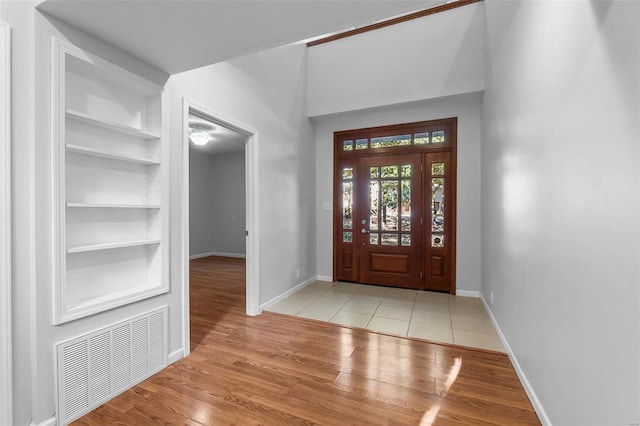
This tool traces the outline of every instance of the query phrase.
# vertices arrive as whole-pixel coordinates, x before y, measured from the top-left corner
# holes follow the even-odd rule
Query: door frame
[[[11,243],[12,237],[11,226],[11,132],[11,28],[5,23],[0,21],[0,49],[3,53],[0,57],[0,93],[5,93],[0,102],[0,129],[4,129],[0,134],[0,159],[1,163],[0,184],[0,233],[5,236],[0,242],[0,384],[0,424],[13,424],[12,375],[12,321],[11,298],[12,273],[11,268],[12,259],[11,252]]]
[[[450,153],[451,166],[450,171],[451,181],[450,186],[451,190],[450,213],[451,221],[454,225],[450,233],[450,294],[456,295],[456,271],[457,193],[457,117],[446,118],[424,121],[378,126],[334,132],[333,152],[334,150],[332,195],[334,209],[332,221],[333,225],[332,233],[333,237],[332,249],[333,253],[333,281],[337,280],[339,259],[338,247],[339,233],[342,221],[341,216],[336,212],[342,207],[341,197],[336,189],[343,181],[338,166],[341,163],[351,164],[356,175],[359,158],[376,156],[377,157],[418,153],[425,154],[443,152]],[[403,146],[369,148],[360,150],[356,148],[357,144],[356,139],[387,136],[424,131],[434,127],[448,127],[450,135],[441,146],[412,144]],[[351,150],[344,149],[339,145],[342,140],[351,140],[352,146]],[[424,262],[427,251],[421,249]],[[431,210],[423,207],[423,215]],[[353,254],[355,262],[359,248]],[[426,273],[423,279],[423,286],[427,279]]]
[[[246,260],[246,315],[253,316],[260,314],[259,297],[259,192],[258,165],[258,131],[234,119],[229,118],[207,106],[190,99],[183,97],[182,156],[183,154],[182,171],[182,239],[181,243],[182,261],[182,280],[183,290],[182,294],[183,318],[183,344],[185,356],[190,353],[190,318],[189,295],[189,185],[189,114],[193,111],[199,116],[215,124],[228,128],[246,136],[247,140],[245,144],[245,188],[246,208],[245,212],[247,233],[246,240],[247,253]]]

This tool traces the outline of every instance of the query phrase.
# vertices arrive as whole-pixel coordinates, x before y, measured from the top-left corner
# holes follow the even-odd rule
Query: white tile
[[[325,299],[330,299],[343,304],[347,302],[352,296],[353,295],[348,293],[334,292],[333,290],[329,290],[329,291],[323,294],[320,298]]]
[[[330,297],[321,296],[309,304],[309,306],[313,306],[328,309],[334,309],[337,311],[346,303],[346,299],[341,300]]]
[[[495,332],[494,328],[492,324],[488,318],[476,318],[463,316],[459,316],[453,313],[451,316],[452,327],[455,329],[469,330],[473,331],[490,332]]]
[[[445,293],[440,293],[425,291],[420,291],[422,292],[417,292],[416,297],[416,301],[433,302],[447,303],[448,305],[449,299],[449,295]]]
[[[308,306],[301,310],[296,316],[317,320],[322,321],[327,321],[337,313],[337,309],[329,309],[313,306]]]
[[[371,315],[366,315],[354,313],[339,311],[330,320],[330,322],[346,326],[363,328],[367,325],[371,318]]]
[[[365,285],[359,289],[357,295],[377,296],[381,297],[385,296],[389,288],[387,287],[376,286],[370,285]]]
[[[298,292],[291,295],[284,299],[283,301],[291,302],[292,303],[296,303],[308,305],[322,295],[315,293],[302,293]]]
[[[436,312],[432,311],[414,310],[412,314],[411,321],[413,323],[417,323],[451,328],[451,318],[449,313]]]
[[[409,321],[411,317],[412,311],[411,309],[399,308],[397,307],[380,305],[374,314],[374,317],[379,317],[392,319],[396,320]]]
[[[503,352],[505,351],[498,337],[495,333],[487,333],[465,330],[453,329],[454,343],[459,345],[479,348]]]
[[[331,290],[332,292],[336,292],[353,294],[360,290],[363,286],[362,284],[346,283],[338,282]]]
[[[383,298],[383,296],[363,295],[357,293],[348,301],[352,302],[374,304],[378,305],[381,301]]]
[[[406,336],[409,325],[409,321],[404,321],[385,318],[377,317],[372,317],[366,328],[370,330],[385,333],[393,334],[402,336]]]
[[[334,287],[336,283],[332,282],[324,281],[315,281],[304,288],[310,288],[328,290]]]
[[[442,303],[438,302],[432,303],[433,302],[416,301],[414,305],[414,310],[418,310],[432,312],[446,313],[449,314],[450,310],[448,303]]]
[[[361,303],[350,300],[341,308],[341,311],[346,312],[371,316],[375,312],[378,307],[378,304]]]
[[[412,322],[409,327],[408,336],[433,341],[447,343],[454,343],[452,329],[448,327],[442,327],[430,325],[415,323]]]
[[[411,300],[415,300],[416,298],[417,291],[415,290],[399,288],[389,288],[385,295],[387,297],[391,296],[399,299]]]
[[[398,307],[408,309],[413,309],[414,303],[413,299],[400,298],[395,296],[391,296],[387,295],[381,300],[381,305]]]

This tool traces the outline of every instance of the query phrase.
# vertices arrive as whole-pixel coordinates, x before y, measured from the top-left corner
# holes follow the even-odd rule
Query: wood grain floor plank
[[[245,313],[244,259],[210,257],[190,261],[191,354],[76,421],[75,425],[192,425],[368,425],[536,425],[540,424],[507,356],[503,354],[375,333],[306,319],[271,313],[249,318]]]

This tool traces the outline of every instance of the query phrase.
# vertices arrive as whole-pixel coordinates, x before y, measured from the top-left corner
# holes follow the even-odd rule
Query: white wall
[[[483,298],[495,297],[491,310],[550,421],[557,425],[626,425],[640,422],[639,221],[639,161],[640,119],[639,108],[640,2],[559,2],[486,0],[486,88],[483,107]]]
[[[190,234],[189,241],[191,257],[211,253],[222,253],[242,256],[246,255],[245,184],[245,156],[243,152],[212,155],[190,148],[190,178],[189,195],[190,203],[189,212]]]
[[[333,171],[333,132],[361,128],[453,117],[458,117],[457,235],[457,257],[456,272],[457,290],[480,292],[481,264],[481,212],[480,159],[481,111],[482,93],[471,93],[438,99],[427,100],[382,108],[346,113],[313,119],[316,123],[316,190],[317,222],[316,234],[318,275],[332,277],[333,271],[332,248],[332,210],[322,210],[323,203],[332,203]]]
[[[250,127],[258,131],[259,209],[260,233],[259,237],[260,305],[268,301],[316,274],[315,251],[315,201],[313,195],[315,183],[314,141],[312,124],[306,116],[306,46],[301,44],[274,49],[172,76],[166,86],[171,97],[172,167],[173,184],[172,195],[172,265],[182,261],[180,250],[182,213],[181,207],[182,123],[182,96],[219,113],[223,117]],[[180,281],[180,272],[177,267],[172,273],[174,282]],[[297,268],[301,269],[301,278],[296,278]]]
[[[55,343],[145,311],[168,302],[168,297],[164,296],[58,326],[53,326],[53,283],[51,204],[51,133],[50,128],[51,106],[50,100],[51,36],[66,39],[79,46],[161,84],[167,76],[132,57],[111,47],[88,35],[46,17],[35,10],[33,2],[0,2],[0,19],[13,27],[12,144],[13,234],[12,238],[13,378],[14,425],[39,424],[55,415],[54,348]]]
[[[483,90],[483,40],[484,10],[482,2],[458,8],[312,47],[308,54],[309,81],[308,102],[309,117],[447,96]]]

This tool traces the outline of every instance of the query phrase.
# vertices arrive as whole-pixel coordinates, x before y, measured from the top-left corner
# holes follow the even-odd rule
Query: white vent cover
[[[161,308],[57,345],[58,419],[58,424],[65,425],[80,417],[96,407],[157,372],[167,365],[167,325],[168,307]]]

